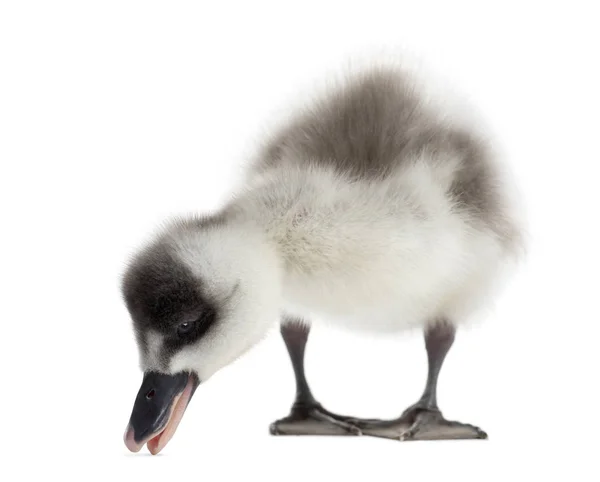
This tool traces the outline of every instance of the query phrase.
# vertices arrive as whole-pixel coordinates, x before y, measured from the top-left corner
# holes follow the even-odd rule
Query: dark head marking
[[[161,362],[166,365],[170,356],[180,348],[195,341],[205,334],[216,319],[216,309],[202,292],[202,282],[178,258],[171,247],[165,242],[157,241],[138,254],[128,268],[123,279],[122,288],[123,297],[132,318],[137,339],[142,351],[147,352],[147,333],[151,330],[160,334],[164,340]]]

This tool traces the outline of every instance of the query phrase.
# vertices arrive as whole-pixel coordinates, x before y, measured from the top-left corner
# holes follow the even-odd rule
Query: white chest
[[[377,183],[360,182],[350,183],[327,172],[302,173],[298,180],[288,177],[268,190],[269,203],[264,203],[262,194],[253,208],[261,213],[256,217],[267,221],[267,229],[286,263],[283,284],[283,309],[290,314],[312,321],[325,320],[354,329],[381,331],[396,331],[429,322],[434,318],[445,315],[463,316],[458,307],[472,294],[474,285],[484,283],[491,273],[488,265],[497,259],[485,259],[491,241],[486,233],[475,231],[464,217],[455,210],[435,177],[426,172],[420,172],[418,182],[413,177],[401,176]]]
[[[465,245],[459,233],[453,231],[437,232],[430,226],[412,227],[409,235],[402,231],[411,228],[397,219],[395,221],[373,222],[359,232],[329,236],[329,243],[311,243],[309,239],[298,253],[297,264],[291,267],[286,274],[283,292],[285,311],[309,319],[321,319],[352,328],[379,331],[394,331],[421,324],[438,315],[452,292],[452,287],[461,283],[461,268],[464,258]]]

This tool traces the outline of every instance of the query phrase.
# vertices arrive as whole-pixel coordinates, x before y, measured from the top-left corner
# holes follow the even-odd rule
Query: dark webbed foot
[[[436,393],[438,376],[444,360],[448,351],[454,342],[455,330],[454,326],[446,320],[440,320],[428,327],[425,331],[425,342],[428,358],[428,375],[425,389],[419,401],[410,407],[396,420],[385,421],[363,420],[348,420],[348,422],[359,427],[365,435],[403,440],[441,440],[464,439],[487,439],[487,434],[476,426],[446,420],[438,409]]]
[[[395,439],[403,441],[416,440],[445,440],[468,439],[487,439],[487,434],[478,427],[468,424],[446,420],[440,411],[420,408],[416,405],[406,410],[400,418],[393,420],[368,420],[352,419],[347,422],[359,427],[364,435]]]
[[[275,435],[330,435],[334,436],[347,435],[362,435],[361,430],[355,425],[346,421],[348,417],[338,416],[324,409],[317,403],[308,405],[295,404],[292,408],[290,415],[274,422],[270,426],[270,434]]]

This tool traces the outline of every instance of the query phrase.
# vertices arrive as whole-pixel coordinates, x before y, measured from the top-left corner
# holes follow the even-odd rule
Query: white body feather
[[[235,220],[228,227],[190,233],[189,249],[179,251],[184,262],[207,282],[212,295],[223,300],[237,279],[245,289],[235,295],[235,305],[224,324],[211,336],[211,350],[191,348],[176,355],[171,366],[174,372],[194,365],[204,378],[254,345],[281,316],[302,320],[308,324],[323,322],[353,330],[389,333],[426,325],[441,319],[457,324],[468,322],[483,308],[488,307],[515,259],[516,252],[502,242],[493,231],[482,226],[455,208],[445,194],[444,178],[424,164],[418,163],[384,181],[351,181],[327,169],[314,166],[303,169],[286,165],[250,180],[248,187],[230,207],[236,211]],[[180,233],[177,237],[180,246],[183,238]]]
[[[260,224],[266,234],[266,241],[276,249],[283,268],[280,306],[285,313],[307,321],[323,320],[354,329],[389,332],[426,324],[444,318],[454,323],[466,322],[480,308],[485,306],[507,267],[507,250],[492,231],[478,225],[454,207],[446,195],[447,186],[444,177],[424,163],[417,163],[385,180],[371,181],[350,181],[329,169],[312,166],[305,169],[284,166],[254,180],[254,184],[238,201],[244,215]],[[278,269],[273,265],[263,269]]]

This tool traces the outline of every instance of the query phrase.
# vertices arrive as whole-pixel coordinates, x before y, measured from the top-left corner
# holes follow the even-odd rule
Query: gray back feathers
[[[307,163],[330,167],[352,179],[383,179],[418,162],[432,163],[432,167],[448,175],[446,193],[459,209],[467,211],[475,221],[486,223],[505,243],[512,244],[518,236],[518,229],[512,225],[504,205],[505,198],[500,189],[503,185],[486,141],[457,118],[452,120],[448,113],[436,110],[421,93],[412,79],[404,73],[393,68],[379,67],[364,71],[353,77],[350,81],[308,107],[272,137],[264,149],[260,161],[253,167],[258,171],[275,168],[284,163]]]

